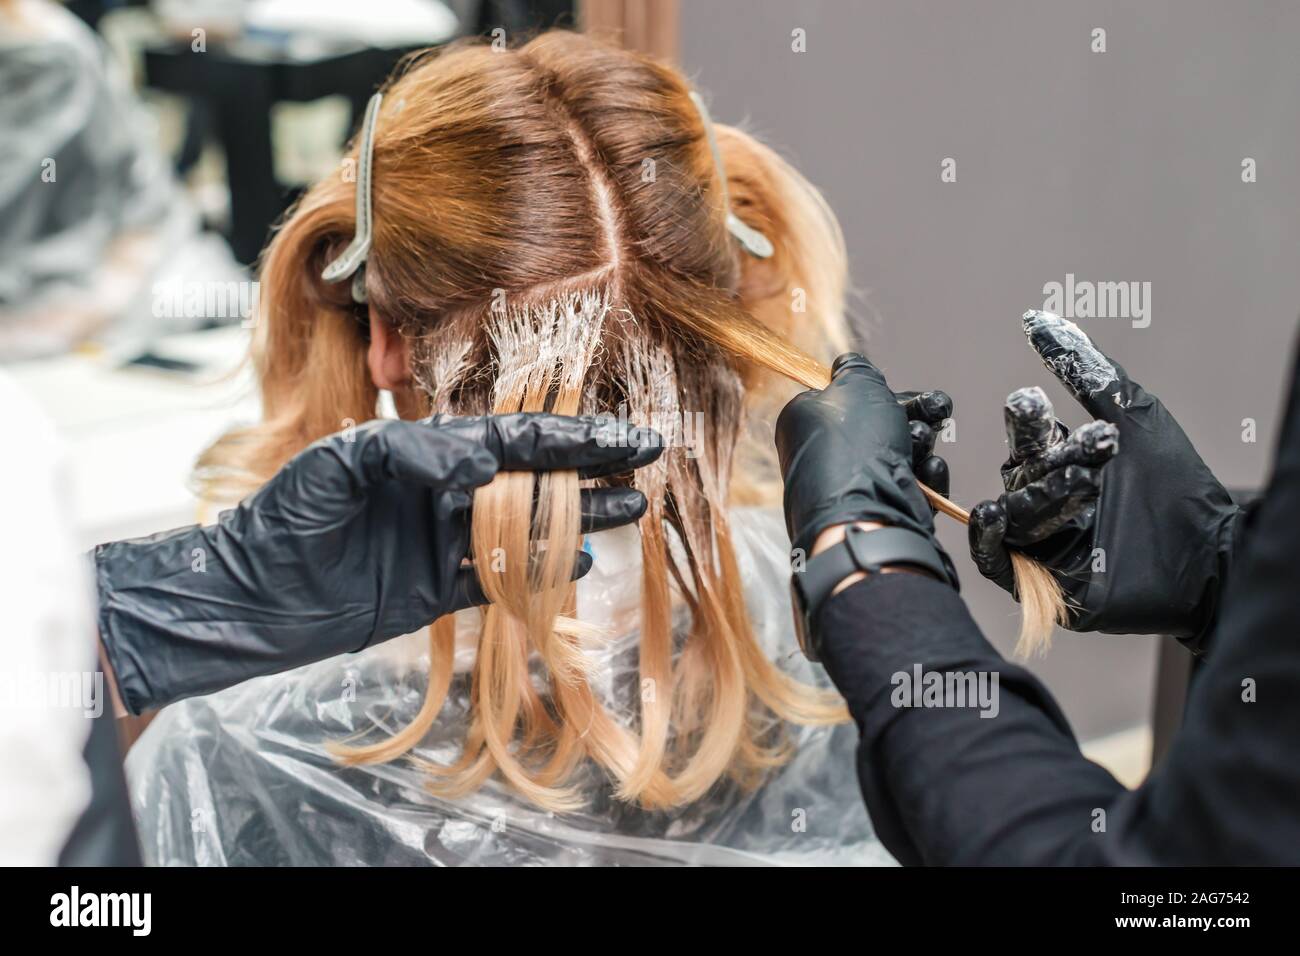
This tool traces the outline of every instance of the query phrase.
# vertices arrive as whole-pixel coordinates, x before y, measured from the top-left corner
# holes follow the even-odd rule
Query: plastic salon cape
[[[790,727],[795,755],[751,792],[724,780],[700,802],[672,811],[647,811],[616,801],[605,776],[588,763],[582,783],[590,801],[586,811],[564,815],[539,810],[495,778],[469,797],[449,801],[429,794],[420,771],[404,760],[348,769],[336,764],[325,744],[364,731],[373,740],[407,723],[423,701],[428,655],[425,635],[410,635],[379,646],[169,706],[158,715],[127,757],[128,776],[145,860],[156,865],[336,865],[891,864],[893,860],[874,836],[857,785],[854,754],[858,732],[850,723],[833,728]],[[805,681],[826,680],[796,649],[788,596],[789,544],[779,511],[739,508],[732,513],[733,532],[752,620],[763,648],[779,665]],[[634,689],[637,648],[636,624],[640,582],[636,530],[625,528],[590,536],[595,568],[578,584],[579,618],[604,624],[612,637],[591,653],[607,661],[604,699],[617,700],[613,687]],[[449,763],[459,754],[464,732],[478,611],[460,621],[455,677],[446,705],[418,751],[424,758]],[[635,705],[625,697],[615,713],[635,713]]]
[[[204,322],[205,315],[159,314],[159,289],[183,289],[185,282],[222,283],[247,280],[223,240],[202,228],[200,216],[175,179],[170,163],[156,145],[154,124],[105,42],[80,19],[54,2],[20,3],[13,16],[0,12],[0,361],[59,353],[89,337],[124,352],[165,332],[186,332]]]

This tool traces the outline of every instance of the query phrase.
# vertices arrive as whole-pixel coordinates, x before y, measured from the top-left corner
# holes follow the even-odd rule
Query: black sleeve
[[[890,852],[905,864],[991,864],[1076,863],[1089,846],[1094,809],[1109,807],[1125,790],[1108,772],[1083,758],[1061,711],[1040,682],[1029,671],[1002,658],[982,635],[956,591],[937,581],[909,573],[872,576],[831,598],[819,616],[823,663],[846,699],[860,733],[858,760],[860,784],[876,830]],[[947,689],[951,674],[954,694],[926,695],[936,679]],[[954,706],[958,686],[966,690],[963,706]]]
[[[59,866],[141,866],[141,861],[117,736],[116,719],[109,707],[95,718],[82,756],[90,771],[92,790],[90,802],[77,821],[58,858]]]
[[[1222,596],[1213,648],[1191,687],[1184,724],[1162,764],[1139,789],[1130,791],[1082,755],[1061,712],[1042,684],[1023,667],[1003,659],[982,636],[959,596],[944,584],[913,574],[875,575],[829,599],[818,622],[824,664],[847,701],[860,732],[858,763],[861,788],[880,837],[901,862],[912,864],[1300,864],[1300,571],[1300,387],[1293,381],[1275,474],[1251,521],[1252,530]],[[989,703],[943,694],[930,697],[948,706],[924,706],[931,672],[953,688],[977,686],[982,673]]]

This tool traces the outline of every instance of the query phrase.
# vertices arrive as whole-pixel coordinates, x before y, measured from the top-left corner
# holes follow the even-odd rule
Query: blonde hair
[[[699,411],[709,427],[694,448],[670,447],[653,466],[611,480],[641,488],[649,503],[641,522],[640,712],[613,715],[598,698],[585,646],[600,637],[574,618],[572,554],[581,544],[577,474],[501,473],[475,496],[471,543],[486,596],[471,693],[473,712],[461,757],[449,766],[424,762],[434,791],[452,797],[470,792],[495,774],[542,807],[564,811],[584,803],[570,780],[581,761],[592,760],[610,777],[619,800],[670,808],[698,799],[725,775],[749,783],[789,756],[783,723],[830,724],[847,719],[836,694],[794,681],[765,657],[752,632],[728,522],[732,462],[747,411],[774,400],[777,376],[820,388],[829,380],[824,359],[848,346],[842,308],[847,262],[838,224],[817,191],[767,148],[735,129],[717,128],[731,204],[737,216],[772,239],[774,253],[762,261],[741,254],[724,227],[723,191],[687,83],[669,66],[574,34],[556,31],[506,53],[471,44],[412,60],[387,88],[373,153],[373,241],[364,279],[369,304],[411,343],[413,371],[431,413],[604,412],[623,406],[633,422],[653,425]],[[352,420],[372,418],[376,393],[366,369],[365,310],[319,276],[353,234],[353,184],[335,176],[309,189],[265,252],[254,357],[261,381],[265,421],[219,440],[199,464],[211,488],[263,481],[306,444]],[[429,627],[430,665],[426,700],[411,724],[386,740],[338,748],[345,763],[388,761],[411,752],[439,716],[452,679],[455,621],[446,616]],[[673,595],[690,609],[688,634],[674,641]],[[531,679],[532,660],[544,665],[545,691]],[[793,289],[804,290],[806,311],[790,308]]]

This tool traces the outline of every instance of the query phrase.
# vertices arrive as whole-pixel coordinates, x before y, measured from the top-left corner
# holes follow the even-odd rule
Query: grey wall
[[[1080,280],[1152,282],[1151,325],[1136,329],[1125,319],[1080,320],[1098,342],[1173,410],[1216,474],[1229,486],[1253,486],[1265,479],[1300,297],[1300,126],[1298,116],[1300,3],[1145,0],[1141,3],[783,2],[776,0],[682,0],[682,59],[723,122],[739,122],[783,152],[827,195],[845,229],[868,349],[896,387],[944,387],[957,400],[957,442],[943,447],[955,471],[953,497],[968,505],[993,494],[1006,447],[999,412],[1006,393],[1024,384],[1043,384],[1071,425],[1085,419],[1026,346],[1017,321],[1024,309],[1043,307],[1043,285],[1073,272]],[[1039,670],[1062,699],[1078,732],[1091,737],[1147,718],[1155,648],[1150,639],[1063,635]],[[1013,607],[966,559],[962,531],[945,519],[941,536],[960,564],[965,594],[990,638],[1004,650],[1012,645]],[[1107,30],[1107,53],[1090,52],[1092,28]],[[1241,182],[1242,157],[1257,160],[1258,182]],[[940,162],[956,159],[957,182],[940,182]],[[791,30],[807,31],[807,53],[791,52]],[[1258,442],[1242,442],[1244,418],[1258,422]]]

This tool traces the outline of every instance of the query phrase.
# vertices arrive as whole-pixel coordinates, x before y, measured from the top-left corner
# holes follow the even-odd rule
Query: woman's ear
[[[398,392],[409,388],[412,379],[409,348],[405,338],[396,331],[385,319],[370,308],[369,313],[370,344],[368,354],[368,364],[374,385],[378,388]]]

